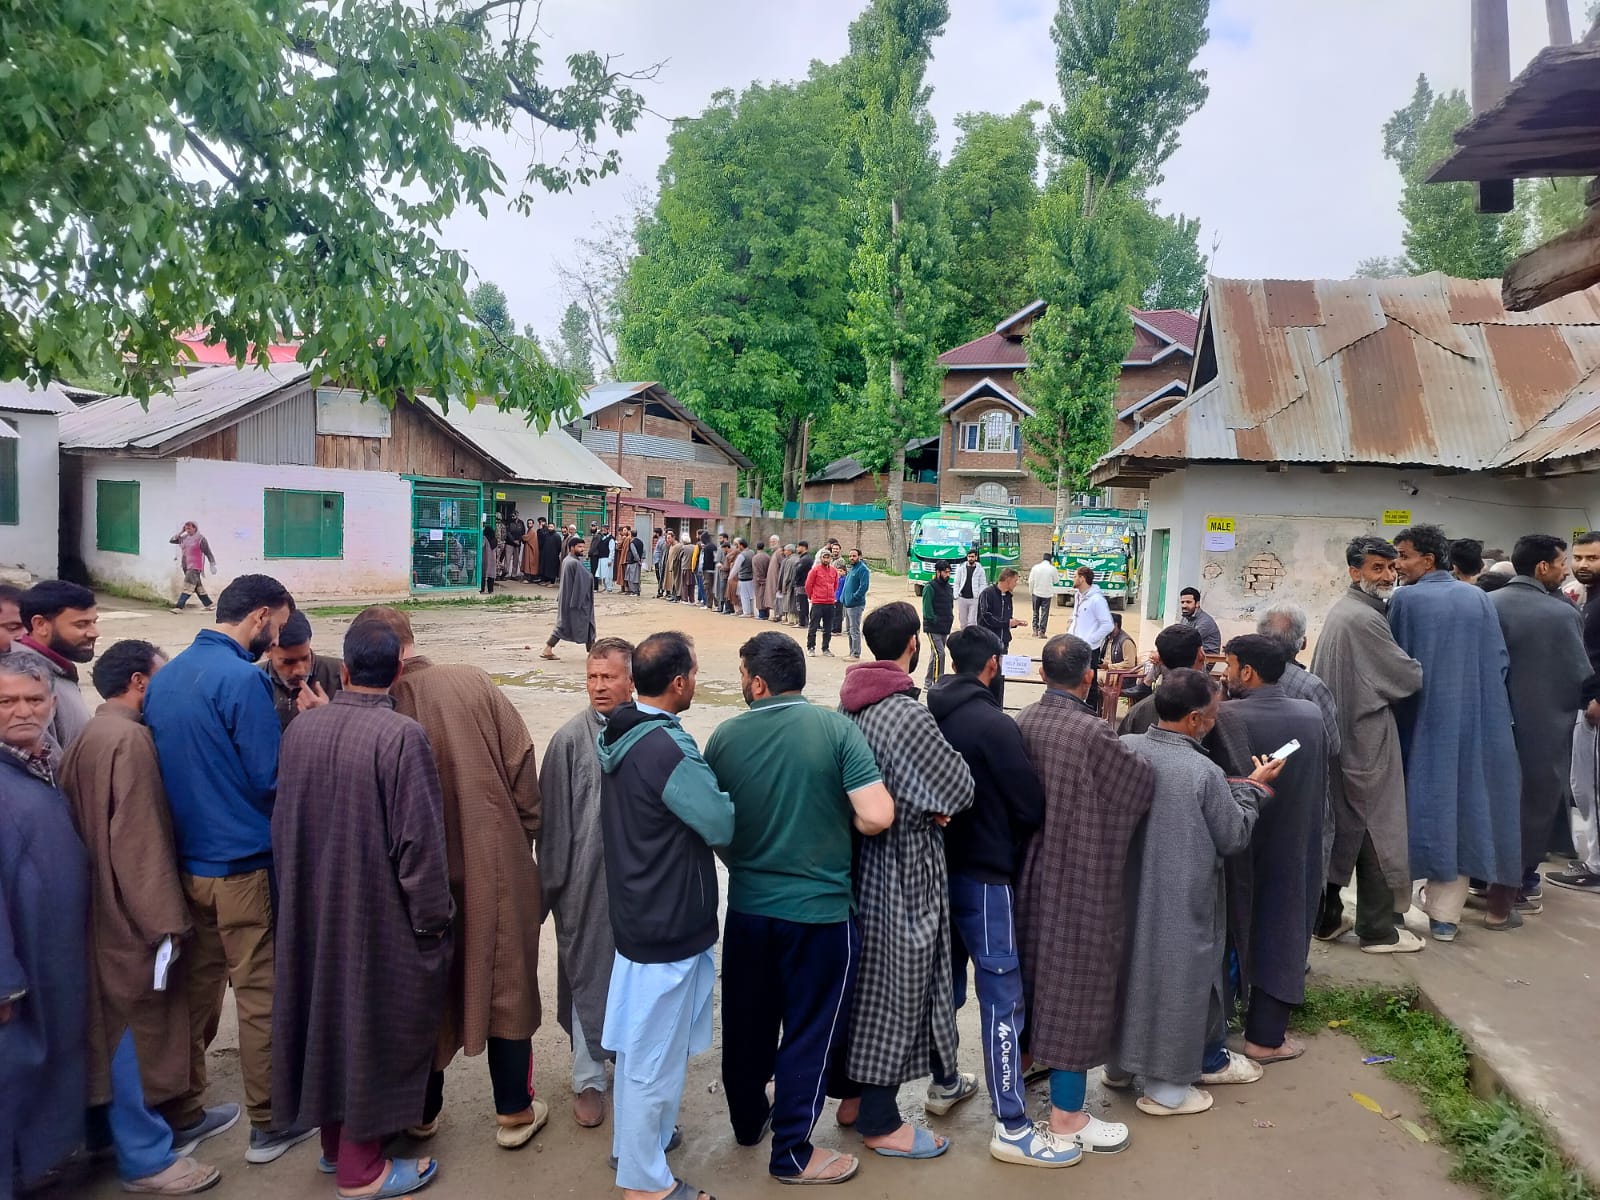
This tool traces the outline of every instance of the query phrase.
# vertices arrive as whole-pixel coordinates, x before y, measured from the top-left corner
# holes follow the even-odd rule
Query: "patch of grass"
[[[438,609],[498,607],[541,602],[546,598],[538,596],[517,596],[506,593],[496,593],[484,598],[464,596],[430,599],[417,599],[394,602],[386,605],[405,612],[429,611]],[[303,609],[308,616],[327,617],[354,616],[382,600],[369,603],[316,606]]]
[[[1537,1116],[1505,1097],[1482,1100],[1472,1094],[1468,1082],[1469,1052],[1460,1034],[1451,1024],[1417,1007],[1415,992],[1392,993],[1379,989],[1311,988],[1295,1022],[1304,1031],[1322,1031],[1333,1021],[1370,1053],[1396,1056],[1383,1070],[1418,1093],[1442,1140],[1456,1158],[1455,1176],[1506,1200],[1600,1200],[1594,1188],[1578,1169],[1565,1161]]]
[[[90,586],[98,595],[161,605],[170,607],[175,601],[171,595],[164,595],[151,588],[138,585],[125,585],[93,580]]]

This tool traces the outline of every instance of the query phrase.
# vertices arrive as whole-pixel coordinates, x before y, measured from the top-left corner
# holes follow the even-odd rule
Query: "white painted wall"
[[[1276,473],[1244,464],[1197,465],[1152,481],[1147,529],[1172,530],[1161,625],[1177,620],[1179,590],[1192,584],[1202,591],[1203,605],[1227,635],[1253,631],[1257,612],[1278,599],[1294,600],[1308,611],[1314,628],[1348,582],[1343,549],[1352,537],[1365,533],[1391,535],[1399,530],[1380,525],[1385,509],[1409,509],[1414,523],[1438,523],[1450,537],[1474,537],[1508,552],[1518,537],[1528,532],[1551,532],[1569,540],[1574,530],[1593,527],[1600,512],[1600,478],[1582,475],[1559,481],[1519,480],[1469,475],[1435,476],[1426,470],[1355,468],[1340,474],[1325,474],[1312,466]],[[1259,595],[1246,590],[1246,566],[1261,553],[1276,556],[1286,570],[1271,594]],[[1203,550],[1206,516],[1232,516],[1236,524],[1236,549],[1214,553]],[[1414,497],[1400,488],[1402,479],[1419,490]]]
[[[52,413],[31,413],[6,410],[0,416],[14,426],[18,434],[18,525],[0,525],[0,566],[22,569],[40,578],[55,578],[59,571],[59,528],[60,494],[58,416]]]
[[[352,597],[405,594],[410,588],[410,483],[396,474],[185,459],[162,461],[86,458],[81,489],[81,554],[94,580],[173,597],[181,578],[169,540],[187,519],[197,522],[218,560],[218,575],[206,581],[213,594],[237,574],[264,573],[282,581],[297,597]],[[344,493],[344,556],[340,559],[268,559],[264,557],[264,492],[268,487]],[[100,551],[95,548],[95,481],[99,479],[136,479],[141,483],[140,552],[137,556]]]

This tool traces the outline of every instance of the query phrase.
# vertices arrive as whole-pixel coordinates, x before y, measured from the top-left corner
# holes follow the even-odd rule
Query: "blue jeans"
[[[949,875],[951,916],[954,999],[956,1009],[964,1006],[969,955],[975,966],[975,991],[979,1007],[987,1085],[996,1118],[1012,1131],[1028,1125],[1019,1043],[1025,1020],[1022,979],[1014,929],[1012,888],[1006,884],[985,883],[963,874]]]
[[[854,657],[859,657],[861,653],[862,635],[861,628],[865,610],[863,606],[849,606],[844,609],[850,654]]]
[[[173,1138],[170,1126],[145,1105],[143,1086],[132,1033],[126,1029],[114,1053],[110,1067],[112,1096],[107,1112],[107,1120],[116,1157],[119,1176],[126,1183],[157,1174],[173,1164],[177,1157],[173,1152]]]

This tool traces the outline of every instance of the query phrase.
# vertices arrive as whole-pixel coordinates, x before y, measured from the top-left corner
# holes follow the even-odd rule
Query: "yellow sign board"
[[[552,499],[551,495],[547,494],[540,495],[540,501],[545,503],[549,503]]]
[[[1206,521],[1206,533],[1236,533],[1235,519],[1231,517],[1207,516]]]
[[[496,501],[503,501],[507,498],[505,492],[501,491],[494,492]]]
[[[1572,544],[1576,544],[1578,539],[1588,532],[1587,530],[1579,528],[1573,530],[1572,539]]]
[[[1405,527],[1412,524],[1412,510],[1384,510],[1382,517],[1382,525],[1386,527]]]

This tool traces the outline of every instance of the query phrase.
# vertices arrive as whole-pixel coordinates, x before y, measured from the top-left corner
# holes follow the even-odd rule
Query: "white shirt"
[[[1091,585],[1087,591],[1078,594],[1075,604],[1073,619],[1069,632],[1085,641],[1092,649],[1098,648],[1113,629],[1108,602],[1098,586]]]
[[[1058,577],[1058,571],[1055,565],[1048,561],[1041,561],[1032,568],[1028,577],[1030,595],[1035,598],[1051,596]]]

